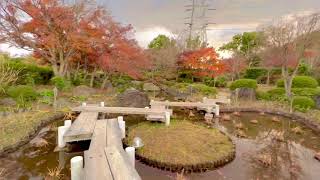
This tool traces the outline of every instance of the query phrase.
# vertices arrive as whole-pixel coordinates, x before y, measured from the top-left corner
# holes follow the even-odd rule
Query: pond
[[[275,117],[271,115],[264,115],[257,113],[241,113],[239,114],[229,114],[230,120],[227,121],[221,120],[214,125],[230,136],[236,145],[236,158],[230,163],[219,169],[202,173],[185,174],[186,179],[204,180],[221,179],[235,179],[239,180],[256,179],[317,179],[320,177],[320,162],[314,159],[315,153],[320,150],[320,136],[315,132],[300,123],[281,117]],[[70,175],[70,159],[77,155],[81,155],[83,149],[87,148],[88,143],[85,143],[84,147],[76,147],[71,153],[57,152],[53,152],[56,145],[56,128],[64,123],[60,121],[43,128],[36,138],[47,141],[40,147],[35,147],[35,140],[32,141],[6,157],[0,158],[0,172],[4,169],[0,178],[4,176],[7,179],[40,179],[54,173],[54,170],[61,166],[62,179],[69,179]],[[157,180],[176,179],[177,174],[150,167],[136,161],[136,168],[142,179],[151,180]],[[189,118],[187,112],[179,112],[178,116],[189,119],[195,123],[202,123],[203,115],[199,115],[195,113],[196,117]],[[142,121],[142,118],[132,117],[127,117],[127,124],[132,125]],[[256,119],[256,123],[251,121]]]

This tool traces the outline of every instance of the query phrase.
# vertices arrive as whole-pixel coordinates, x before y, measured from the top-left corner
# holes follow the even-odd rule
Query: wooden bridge
[[[140,178],[134,167],[134,151],[133,154],[133,158],[123,149],[122,142],[122,138],[124,138],[125,122],[120,119],[107,119],[99,120],[99,113],[114,114],[131,114],[146,115],[147,120],[159,120],[165,122],[167,126],[170,124],[170,117],[172,114],[172,110],[168,107],[196,107],[204,110],[208,113],[214,113],[219,116],[219,105],[216,103],[228,103],[228,100],[218,100],[204,99],[203,102],[171,102],[167,101],[163,102],[157,101],[151,101],[150,107],[144,108],[120,107],[104,107],[102,102],[100,106],[96,105],[84,105],[77,107],[72,110],[80,113],[76,120],[71,124],[59,127],[58,132],[59,141],[58,142],[58,147],[63,148],[67,142],[74,142],[87,140],[91,140],[90,146],[88,150],[84,152],[84,168],[82,164],[75,166],[71,159],[71,169],[76,169],[71,172],[72,180],[92,180],[139,180]]]
[[[86,140],[91,140],[90,146],[88,150],[84,152],[84,168],[83,166],[83,162],[76,162],[81,164],[81,168],[72,168],[72,159],[71,162],[71,171],[72,180],[139,180],[141,179],[134,167],[134,160],[130,159],[130,156],[124,151],[122,143],[123,133],[119,123],[120,123],[118,119],[108,119],[98,120],[98,112],[81,112],[77,119],[72,124],[64,134],[63,136],[65,142],[72,142]]]

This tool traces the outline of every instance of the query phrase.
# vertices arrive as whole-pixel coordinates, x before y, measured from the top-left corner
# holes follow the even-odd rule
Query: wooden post
[[[124,139],[126,135],[125,130],[126,124],[125,126],[125,121],[123,120],[123,116],[119,116],[118,119],[118,121],[119,127],[121,131],[122,139]]]
[[[54,86],[53,93],[54,93],[53,102],[54,111],[56,111],[57,107],[57,103],[58,89],[55,87]]]
[[[58,128],[58,147],[60,148],[64,148],[66,144],[65,140],[64,142],[64,137],[63,137],[66,132],[69,128],[68,126],[61,126],[59,127]]]
[[[170,112],[166,111],[165,114],[165,125],[168,126],[170,125]]]
[[[133,167],[135,167],[135,148],[133,147],[127,147],[125,150],[129,157],[129,161],[130,160]]]
[[[70,120],[65,120],[64,122],[64,126],[66,126],[70,128],[72,124],[72,121]]]
[[[220,106],[218,105],[216,105],[215,110],[215,116],[219,117],[220,115]]]
[[[71,180],[82,180],[83,178],[83,157],[81,156],[76,156],[71,159]]]
[[[105,105],[104,101],[103,103],[102,101],[100,104],[101,107],[104,107]]]

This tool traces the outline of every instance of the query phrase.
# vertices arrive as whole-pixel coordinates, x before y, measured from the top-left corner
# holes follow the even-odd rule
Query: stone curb
[[[0,151],[0,157],[3,157],[10,153],[15,151],[22,146],[26,144],[32,139],[39,133],[41,129],[49,124],[53,121],[64,118],[65,113],[63,112],[57,112],[48,117],[42,119],[35,129],[29,132],[28,135],[16,143],[12,145],[6,147],[1,150]]]

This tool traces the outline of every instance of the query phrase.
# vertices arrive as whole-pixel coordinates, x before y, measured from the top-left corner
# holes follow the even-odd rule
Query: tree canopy
[[[203,48],[198,50],[192,51],[187,51],[181,54],[179,58],[178,64],[183,68],[187,69],[192,70],[194,71],[194,75],[203,76],[215,77],[223,73],[225,70],[224,64],[218,59],[218,55],[214,49],[215,48]]]
[[[149,49],[160,49],[168,47],[174,45],[174,41],[170,39],[170,38],[165,35],[159,35],[151,41],[148,46]]]
[[[55,75],[60,76],[65,76],[74,64],[86,64],[86,67],[90,66],[95,66],[107,72],[119,72],[126,73],[133,76],[137,76],[138,72],[138,68],[145,67],[140,64],[146,62],[143,52],[134,40],[129,38],[132,31],[131,26],[124,26],[114,21],[107,11],[97,6],[87,5],[85,2],[71,6],[63,4],[61,0],[47,0],[43,1],[21,0],[10,1],[5,0],[0,2],[0,31],[1,39],[6,42],[16,46],[34,51],[34,55],[44,60],[53,67]]]

